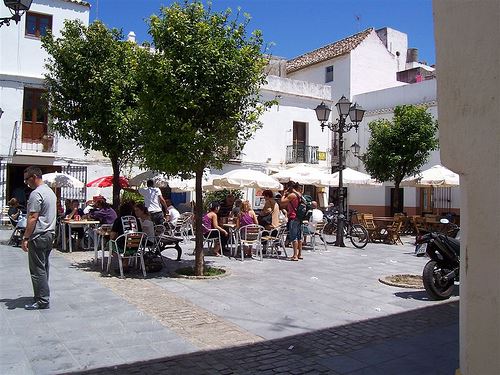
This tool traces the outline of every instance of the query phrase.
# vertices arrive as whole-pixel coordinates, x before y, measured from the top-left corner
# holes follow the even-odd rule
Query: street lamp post
[[[360,123],[362,120],[365,112],[362,107],[355,103],[353,104],[346,98],[343,95],[336,105],[339,116],[337,123],[332,123],[328,122],[331,110],[328,106],[326,106],[323,102],[315,108],[316,116],[321,125],[322,132],[326,126],[330,131],[338,133],[339,137],[339,195],[337,223],[337,233],[335,246],[345,247],[344,240],[344,232],[343,234],[345,216],[343,211],[344,207],[343,178],[344,161],[343,160],[343,147],[344,142],[343,138],[343,134],[349,131],[353,128],[357,131]],[[351,123],[345,123],[348,116],[350,117]],[[332,162],[332,173],[334,173],[334,167]]]
[[[22,15],[31,7],[32,0],[4,0],[4,4],[10,11],[12,15],[11,17],[0,18],[0,27],[3,25],[9,26],[11,21],[13,21],[17,24],[20,20]]]

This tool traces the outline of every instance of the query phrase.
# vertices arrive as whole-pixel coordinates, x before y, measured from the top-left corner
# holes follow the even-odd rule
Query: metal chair
[[[255,247],[257,255],[260,255],[260,260],[263,261],[262,246],[261,239],[263,230],[265,229],[261,226],[256,224],[251,224],[240,228],[239,233],[239,245],[241,253],[241,260],[244,260],[244,247],[250,247],[251,251]]]
[[[280,249],[283,253],[285,258],[288,258],[286,250],[285,242],[287,226],[284,224],[270,231],[269,235],[262,236],[261,240],[264,245],[264,249],[266,249],[266,254],[273,256],[279,257]]]
[[[109,274],[113,254],[117,254],[120,272],[120,277],[124,279],[123,264],[123,258],[131,259],[137,261],[139,258],[144,278],[146,276],[146,272],[144,260],[144,251],[146,244],[147,235],[143,232],[130,232],[128,233],[124,233],[114,240],[109,241],[109,256],[107,267],[107,271]]]
[[[208,248],[209,251],[217,240],[221,249],[221,255],[222,253],[222,244],[220,236],[220,232],[219,230],[214,228],[210,229],[203,225],[204,232],[203,239],[203,247],[207,242]]]
[[[99,253],[99,249],[100,247],[101,255],[101,270],[104,270],[104,266],[106,243],[105,243],[107,236],[109,239],[109,234],[112,228],[112,224],[103,224],[98,228],[96,229],[97,233],[97,245],[95,248],[95,260],[97,264],[99,258],[98,253]]]
[[[326,224],[327,223],[323,221],[321,222],[316,223],[314,230],[311,234],[310,232],[312,246],[312,250],[315,251],[316,241],[316,237],[320,237],[320,238],[323,242],[324,247],[326,252],[327,248],[327,245],[325,240],[323,240],[323,231]]]

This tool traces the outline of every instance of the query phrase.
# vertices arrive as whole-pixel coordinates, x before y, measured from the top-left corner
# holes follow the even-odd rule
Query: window
[[[27,12],[26,17],[26,22],[25,35],[39,38],[46,35],[48,30],[52,28],[52,16],[50,15],[38,14],[40,13]]]
[[[333,65],[325,68],[325,83],[332,82],[333,80]]]

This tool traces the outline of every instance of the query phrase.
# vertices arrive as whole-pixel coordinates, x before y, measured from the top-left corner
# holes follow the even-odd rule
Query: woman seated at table
[[[237,216],[236,227],[239,229],[246,226],[254,224],[258,224],[257,214],[251,209],[250,204],[248,200],[247,200],[242,202],[242,203],[239,215]],[[251,248],[247,246],[244,250],[245,252],[245,256],[251,256]]]
[[[66,209],[65,218],[67,220],[81,220],[84,214],[82,209],[80,207],[80,203],[77,198],[71,201],[71,206]],[[76,232],[78,240],[76,243],[76,249],[83,249],[84,228],[82,227],[72,229],[72,232]],[[67,233],[69,236],[69,229],[67,229]]]
[[[98,220],[102,224],[112,225],[116,219],[117,215],[114,209],[107,203],[105,199],[98,199],[94,204],[95,209],[90,211],[88,215],[89,219]]]
[[[263,226],[267,230],[271,230],[279,227],[280,223],[279,217],[280,209],[278,203],[274,200],[273,194],[271,190],[264,190],[263,195],[265,199],[265,203],[263,208],[261,212],[258,217],[259,224]]]
[[[152,220],[148,210],[143,203],[137,203],[134,208],[135,215],[139,220],[142,226],[142,230],[146,233],[148,237],[148,241],[152,241],[155,235],[154,224]]]
[[[215,229],[219,231],[220,237],[222,244],[217,243],[214,247],[214,254],[217,256],[222,256],[222,252],[220,251],[221,245],[223,250],[225,251],[228,237],[228,232],[221,227],[218,223],[217,213],[218,213],[221,205],[217,202],[211,202],[209,206],[209,211],[204,215],[202,219],[203,229],[203,235],[207,238],[217,238],[217,233],[213,232],[209,233],[211,229]]]
[[[113,240],[117,239],[121,235],[125,233],[123,225],[122,217],[127,216],[134,216],[134,203],[130,201],[124,201],[120,206],[118,210],[118,216],[115,220],[112,227],[110,234],[110,239]],[[128,258],[123,259],[123,264],[124,272],[128,272]],[[142,233],[143,229],[140,220],[137,220],[137,231]],[[122,238],[118,243],[117,241],[117,246],[123,249],[124,245],[124,239]]]

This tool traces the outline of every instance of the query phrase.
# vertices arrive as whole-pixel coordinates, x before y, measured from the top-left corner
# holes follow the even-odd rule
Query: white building
[[[264,99],[276,99],[279,104],[266,111],[261,118],[263,126],[246,145],[238,159],[226,165],[221,172],[240,167],[259,169],[268,173],[301,163],[328,171],[338,163],[338,148],[336,134],[326,130],[322,132],[313,110],[321,101],[333,105],[342,95],[362,105],[367,111],[358,133],[352,131],[346,135],[346,147],[356,142],[365,149],[369,138],[366,124],[379,117],[392,117],[392,109],[399,104],[428,104],[432,113],[437,117],[435,79],[425,80],[427,76],[433,77],[433,68],[417,62],[416,49],[408,49],[406,34],[389,28],[377,30],[372,28],[289,60],[273,59],[269,66],[268,82],[260,91]],[[0,87],[0,107],[4,112],[0,124],[2,130],[0,138],[0,199],[2,206],[13,196],[21,198],[27,193],[22,178],[23,169],[29,165],[40,165],[44,172],[61,171],[71,174],[84,181],[111,174],[110,162],[96,151],[87,155],[71,140],[60,138],[48,128],[47,113],[42,102],[44,61],[47,56],[41,45],[40,36],[48,27],[59,37],[65,19],[78,19],[88,26],[89,18],[89,3],[75,0],[35,0],[29,12],[23,16],[19,24],[1,28]],[[390,185],[380,188],[348,188],[349,205],[360,210],[382,215],[389,214]],[[411,214],[424,212],[420,191],[407,188],[404,195],[406,211]],[[59,193],[62,198],[87,199],[96,193],[95,189],[63,189]],[[335,188],[327,191],[309,186],[305,190],[325,205],[334,196]],[[346,162],[349,167],[362,170],[359,160],[347,154]],[[436,152],[429,162],[429,166],[440,162]],[[99,193],[110,196],[112,189],[105,189]],[[8,15],[6,7],[0,7],[2,16]],[[452,207],[459,207],[454,195]]]

